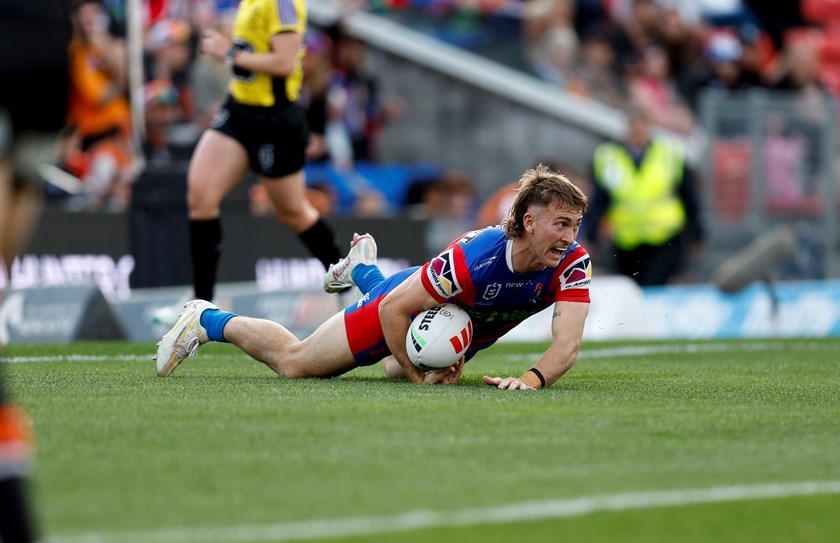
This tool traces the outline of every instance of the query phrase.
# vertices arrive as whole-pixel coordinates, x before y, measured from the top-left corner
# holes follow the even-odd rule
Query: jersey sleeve
[[[591,262],[588,252],[581,246],[577,246],[558,268],[553,277],[554,287],[554,302],[563,301],[589,303],[590,299],[589,289],[592,275]]]
[[[304,0],[265,0],[276,7],[272,10],[266,10],[271,14],[270,19],[268,24],[269,34],[272,35],[284,32],[293,32],[304,34],[306,22],[306,11]]]
[[[458,243],[453,243],[443,252],[422,267],[421,274],[421,279],[426,291],[440,303],[443,303],[450,299],[474,290],[472,280],[462,247]]]

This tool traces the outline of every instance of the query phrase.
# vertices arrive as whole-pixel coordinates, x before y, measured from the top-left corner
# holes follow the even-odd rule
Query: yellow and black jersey
[[[305,33],[307,12],[305,0],[241,0],[233,27],[233,43],[238,49],[258,53],[270,52],[272,36],[279,33],[290,32]],[[302,81],[302,69],[301,65],[305,50],[301,47],[292,73],[286,79],[235,67],[230,86],[230,92],[234,99],[241,104],[268,107],[297,100]]]

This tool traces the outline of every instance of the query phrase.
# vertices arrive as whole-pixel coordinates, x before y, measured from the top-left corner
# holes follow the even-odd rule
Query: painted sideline
[[[647,345],[612,347],[585,349],[580,351],[577,359],[611,358],[663,354],[683,354],[717,352],[738,352],[767,350],[770,346],[779,345],[790,351],[818,351],[827,349],[836,350],[836,344],[824,345],[817,343],[801,343],[793,345],[789,343],[768,341],[766,342],[754,342],[688,343],[669,345]],[[150,355],[61,355],[39,356],[0,356],[0,363],[37,363],[60,362],[147,362],[151,359],[154,349],[150,348]],[[230,358],[231,354],[201,354],[202,358],[209,359]],[[481,355],[485,357],[495,357],[500,356],[490,352]],[[534,352],[533,357],[538,359],[541,354]],[[506,358],[512,355],[501,355]]]
[[[298,522],[206,528],[184,528],[138,532],[110,533],[90,533],[71,536],[57,536],[47,540],[52,543],[250,543],[266,541],[280,542],[356,536],[370,536],[387,533],[426,529],[460,527],[575,517],[604,511],[614,512],[702,504],[709,504],[753,500],[767,500],[791,497],[840,494],[840,480],[721,487],[598,495],[566,499],[523,502],[493,507],[473,508],[450,512],[422,510],[409,511],[392,515],[335,519],[320,519]]]

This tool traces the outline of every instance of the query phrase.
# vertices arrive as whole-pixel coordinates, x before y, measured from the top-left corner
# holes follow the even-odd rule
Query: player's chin
[[[560,263],[566,251],[554,248],[550,248],[545,254],[544,257],[546,266],[551,267],[557,267]]]

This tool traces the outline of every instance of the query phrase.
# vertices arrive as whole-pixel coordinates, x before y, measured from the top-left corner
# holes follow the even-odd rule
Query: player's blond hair
[[[524,231],[524,215],[532,205],[537,205],[547,207],[552,204],[556,204],[562,208],[573,209],[585,214],[588,204],[588,197],[566,177],[545,165],[541,164],[535,168],[525,171],[519,180],[517,193],[507,215],[501,223],[507,237],[512,238],[521,236]]]

